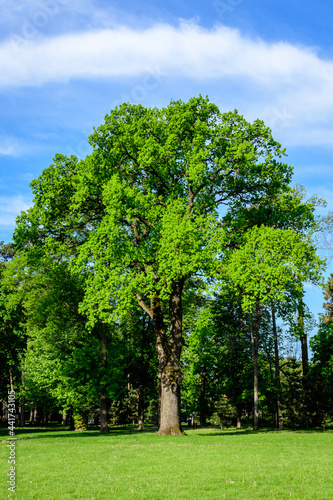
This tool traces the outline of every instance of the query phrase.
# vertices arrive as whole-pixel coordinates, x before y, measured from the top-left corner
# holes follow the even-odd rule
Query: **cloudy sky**
[[[116,105],[125,101],[150,106],[165,106],[172,99],[187,99],[200,93],[206,95],[224,111],[236,109],[249,120],[261,118],[272,128],[274,137],[287,148],[288,162],[294,166],[294,181],[305,186],[309,194],[318,194],[326,199],[329,209],[333,210],[333,48],[331,23],[333,8],[327,0],[215,0],[206,2],[197,0],[166,0],[162,2],[149,0],[114,0],[0,0],[0,230],[0,240],[10,241],[17,215],[30,206],[32,198],[29,183],[47,167],[56,153],[73,154],[83,158],[90,151],[86,140],[93,127],[102,123],[105,114]],[[321,292],[309,290],[308,304],[319,311],[322,301]]]

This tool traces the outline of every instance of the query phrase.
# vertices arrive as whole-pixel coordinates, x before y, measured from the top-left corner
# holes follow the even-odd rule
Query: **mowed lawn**
[[[21,432],[17,429],[16,493],[9,496],[19,500],[84,499],[88,500],[113,499],[229,499],[239,499],[243,500],[255,498],[270,499],[333,499],[333,431],[320,432],[262,431],[203,429],[186,431],[186,437],[158,437],[155,432],[136,432],[132,430],[114,430],[107,435],[100,435],[97,430],[82,433],[59,430],[38,430]],[[2,429],[0,499],[8,498],[6,475],[9,471],[6,429]]]

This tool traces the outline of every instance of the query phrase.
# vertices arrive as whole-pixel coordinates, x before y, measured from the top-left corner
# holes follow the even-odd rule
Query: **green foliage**
[[[218,256],[224,249],[224,232],[218,221],[217,208],[221,202],[240,207],[258,202],[265,193],[273,194],[286,188],[291,176],[291,168],[279,161],[284,153],[279,144],[273,140],[270,130],[259,120],[251,124],[236,112],[220,113],[216,106],[200,96],[187,102],[173,101],[165,109],[146,109],[139,105],[124,104],[105,117],[105,123],[95,130],[89,140],[95,151],[84,160],[57,155],[54,162],[32,185],[35,196],[33,208],[19,218],[14,240],[19,245],[44,245],[49,254],[67,255],[73,267],[87,273],[84,298],[80,309],[90,317],[91,326],[98,318],[105,322],[120,318],[138,301],[158,295],[161,299],[169,297],[172,282],[187,278],[195,273],[212,274],[219,265]]]
[[[286,301],[291,289],[298,294],[302,293],[302,281],[320,282],[320,272],[323,268],[323,262],[316,254],[312,245],[302,240],[301,236],[288,229],[283,230],[262,226],[258,228],[256,226],[247,232],[244,238],[244,244],[238,249],[234,251],[230,258],[227,271],[229,278],[235,286],[236,293],[242,297],[242,304],[245,310],[251,311],[258,302],[262,304],[278,301]]]
[[[323,306],[326,311],[326,313],[323,319],[326,322],[332,322],[333,320],[333,275],[331,274],[325,286],[325,291],[324,298],[325,302]]]
[[[16,292],[6,280],[5,276],[11,260],[15,256],[15,251],[12,244],[5,244],[0,241],[0,398],[6,401],[10,382],[10,373],[12,375],[17,398],[19,398],[21,392],[21,363],[24,349],[26,345],[26,334],[25,315],[20,300],[12,300],[13,293]]]

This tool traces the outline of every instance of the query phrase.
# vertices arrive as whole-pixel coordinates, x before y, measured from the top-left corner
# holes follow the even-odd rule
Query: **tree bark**
[[[73,415],[73,411],[72,406],[69,411],[69,430],[71,431],[75,431],[75,427]]]
[[[237,429],[241,429],[242,427],[242,420],[241,422],[242,414],[242,408],[239,406],[236,407],[237,415]]]
[[[109,431],[107,419],[107,399],[105,395],[106,394],[101,394],[100,397],[100,412],[101,410],[100,417],[100,432],[103,433],[108,433]]]
[[[38,410],[37,403],[35,403],[33,413],[33,423],[37,423],[38,417]]]
[[[307,334],[305,333],[304,332],[300,339],[301,340],[302,358],[302,369],[303,377],[307,377],[306,376],[308,373],[308,362],[309,364],[308,357],[308,351]]]
[[[142,385],[141,384],[138,388],[138,430],[143,430],[144,428],[144,390]]]
[[[207,376],[206,370],[206,366],[202,364],[201,368],[200,383],[200,426],[203,427],[206,425],[206,374]]]
[[[160,424],[158,434],[163,435],[183,435],[180,424],[180,416],[181,412],[180,401],[180,388],[183,376],[181,371],[180,358],[182,348],[184,341],[182,335],[182,302],[183,280],[173,283],[169,304],[170,329],[169,340],[167,337],[163,319],[163,314],[159,300],[152,300],[153,319],[157,342],[156,344],[158,356],[160,378],[161,382],[160,387],[161,392],[160,399]]]
[[[279,430],[283,430],[283,417],[281,407],[281,385],[279,357],[278,345],[277,330],[276,326],[275,309],[272,303],[271,310],[272,319],[273,327],[274,344],[275,354],[275,368],[276,390],[276,409],[277,421],[276,423]]]
[[[259,420],[259,399],[258,392],[259,394],[258,371],[258,332],[259,328],[258,317],[258,309],[256,312],[256,318],[253,326],[253,315],[251,312],[250,317],[251,339],[253,355],[254,377],[254,415],[253,428],[255,431],[258,430]]]
[[[13,370],[9,369],[9,377],[11,392],[14,392],[14,388],[13,377],[12,371]]]
[[[108,433],[109,431],[107,419],[108,415],[107,414],[107,404],[106,391],[104,385],[101,389],[100,394],[100,433]],[[101,350],[100,357],[103,371],[107,370],[107,336],[106,327],[102,324]]]
[[[20,427],[24,427],[25,425],[25,400],[24,396],[21,396],[20,401]],[[24,374],[22,370],[21,372],[21,385],[23,390],[24,388]]]
[[[20,427],[24,427],[25,425],[25,400],[23,396],[20,399]]]
[[[62,418],[61,422],[63,427],[66,426],[67,420],[67,413],[65,410],[62,414]]]
[[[300,332],[300,336],[302,356],[302,372],[303,378],[307,376],[308,370],[308,363],[309,365],[308,355],[307,334],[305,333],[304,316],[304,307],[303,302],[301,298],[299,298],[298,307],[298,323]]]

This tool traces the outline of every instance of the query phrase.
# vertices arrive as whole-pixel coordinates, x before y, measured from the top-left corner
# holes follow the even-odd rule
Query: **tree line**
[[[99,406],[100,432],[108,432],[108,426],[136,422],[141,429],[145,420],[155,423],[163,435],[182,435],[181,421],[199,419],[201,426],[209,421],[227,425],[252,422],[255,430],[261,423],[278,427],[326,425],[332,415],[332,322],[330,305],[320,321],[318,333],[312,340],[313,359],[309,362],[307,334],[314,322],[304,303],[304,282],[323,285],[322,272],[325,265],[316,252],[315,234],[330,226],[331,216],[317,217],[314,209],[325,202],[315,197],[307,199],[303,188],[291,186],[292,168],[283,161],[285,152],[261,120],[249,124],[237,111],[224,113],[202,96],[186,101],[172,101],[163,109],[124,104],[111,111],[88,139],[94,151],[83,160],[56,154],[54,161],[31,185],[34,195],[34,206],[18,217],[12,244],[1,245],[1,388],[4,412],[5,394],[9,384],[20,394],[20,418],[23,425],[27,409],[31,420],[46,419],[52,411],[69,418],[71,428],[86,429],[89,415]],[[286,344],[279,322],[287,324],[290,339],[298,339],[301,346],[302,362],[280,351]],[[326,299],[329,304],[332,285],[330,281]]]

